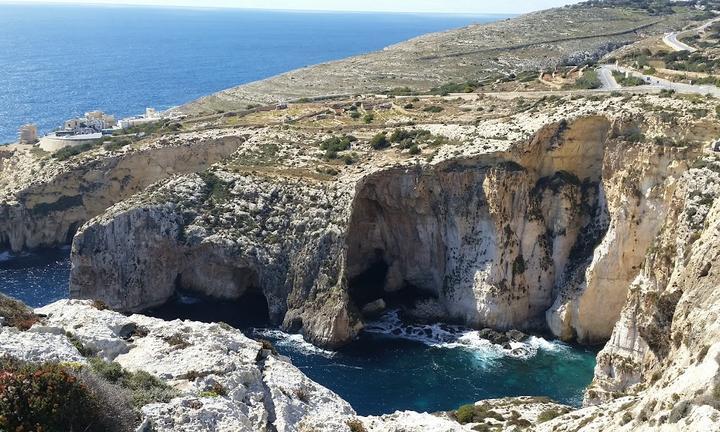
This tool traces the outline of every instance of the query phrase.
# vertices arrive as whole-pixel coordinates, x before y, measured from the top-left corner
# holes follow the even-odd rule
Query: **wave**
[[[290,334],[277,329],[256,328],[252,330],[253,336],[260,337],[272,340],[275,345],[279,347],[286,347],[292,350],[303,354],[318,355],[328,358],[334,357],[337,353],[320,348],[304,340],[303,336],[299,334]]]
[[[571,347],[561,342],[549,341],[541,337],[531,336],[522,342],[511,341],[506,346],[494,344],[489,340],[482,337],[479,331],[456,325],[438,324],[405,324],[400,317],[399,311],[394,310],[386,313],[376,321],[367,323],[364,332],[380,335],[384,337],[398,338],[416,341],[432,347],[451,349],[465,349],[480,355],[484,359],[489,361],[503,357],[511,357],[521,359],[528,359],[534,357],[539,351],[552,352],[569,352]]]

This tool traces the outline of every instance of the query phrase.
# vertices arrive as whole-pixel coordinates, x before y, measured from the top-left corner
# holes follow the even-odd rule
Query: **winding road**
[[[705,30],[715,23],[720,21],[720,18],[716,18],[706,23],[699,27],[692,30],[680,32],[673,32],[665,34],[662,40],[667,46],[671,48],[675,51],[688,51],[691,53],[697,52],[697,49],[678,40],[677,38],[679,34],[684,33],[694,33],[696,34]]]
[[[621,88],[625,90],[639,90],[639,91],[651,89],[670,90],[683,94],[690,94],[711,95],[715,97],[720,97],[720,88],[713,85],[697,85],[674,82],[653,76],[643,74],[634,70],[615,65],[602,65],[598,71],[598,75],[603,85],[602,90],[617,90]],[[613,70],[624,74],[626,73],[644,80],[647,84],[646,85],[631,87],[620,87],[612,75]],[[602,76],[611,81],[607,84]]]

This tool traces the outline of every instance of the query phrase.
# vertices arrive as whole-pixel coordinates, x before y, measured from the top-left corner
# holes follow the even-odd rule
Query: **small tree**
[[[389,147],[390,144],[385,133],[379,133],[373,137],[370,141],[370,144],[373,149],[378,150],[383,149]]]

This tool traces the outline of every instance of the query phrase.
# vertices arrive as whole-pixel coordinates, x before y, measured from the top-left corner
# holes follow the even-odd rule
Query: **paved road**
[[[697,49],[691,46],[679,41],[677,38],[678,34],[677,32],[667,33],[663,38],[663,42],[668,46],[675,51],[688,51],[692,53],[697,51]]]
[[[705,95],[709,94],[715,97],[720,97],[720,88],[712,85],[694,85],[682,83],[677,83],[657,77],[646,75],[630,69],[615,65],[603,65],[599,70],[608,72],[612,77],[612,71],[617,71],[623,73],[628,73],[633,76],[643,79],[647,84],[642,86],[630,87],[625,87],[625,89],[634,89],[641,90],[651,88],[663,90],[672,90],[682,94],[696,94]]]
[[[605,67],[601,67],[598,71],[598,77],[602,84],[601,89],[611,91],[620,90],[622,87],[616,81],[612,74],[612,69]]]
[[[719,17],[711,20],[699,27],[695,29],[687,31],[681,32],[673,32],[666,34],[663,38],[664,43],[675,51],[688,51],[692,53],[697,51],[697,49],[691,46],[679,41],[677,38],[680,33],[688,33],[688,32],[696,34],[705,30],[715,23],[720,21]]]

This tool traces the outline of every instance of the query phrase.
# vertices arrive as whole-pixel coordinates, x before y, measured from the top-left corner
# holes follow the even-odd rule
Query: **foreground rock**
[[[45,317],[26,332],[10,327],[0,328],[0,356],[9,356],[32,362],[86,362],[87,358],[78,351],[77,346],[107,361],[113,361],[130,371],[143,370],[167,382],[179,391],[179,396],[168,403],[154,403],[142,408],[142,430],[165,431],[297,431],[304,420],[322,423],[333,417],[351,417],[355,414],[349,404],[330,391],[307,378],[286,360],[271,353],[261,343],[249,339],[236,330],[220,324],[207,324],[185,321],[164,321],[139,315],[126,316],[107,310],[99,310],[90,301],[60,301],[36,311]]]

